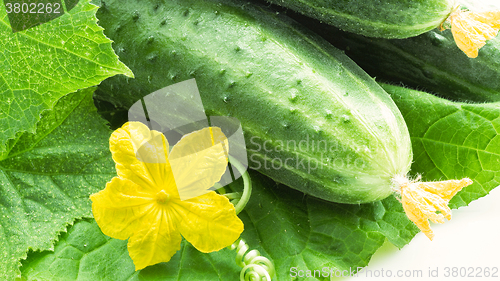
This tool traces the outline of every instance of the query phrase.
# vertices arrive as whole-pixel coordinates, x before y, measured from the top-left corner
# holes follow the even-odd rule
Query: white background
[[[422,233],[418,233],[412,241],[400,250],[387,241],[373,256],[366,270],[372,270],[372,273],[390,270],[394,276],[398,270],[407,271],[422,270],[423,276],[411,278],[400,277],[384,278],[368,277],[362,273],[357,277],[343,278],[336,278],[332,280],[347,280],[351,281],[370,280],[440,280],[448,280],[452,281],[463,280],[500,280],[500,278],[473,277],[444,277],[446,267],[497,267],[499,271],[497,275],[500,275],[500,187],[493,190],[489,195],[472,202],[467,206],[452,211],[452,219],[444,224],[431,224],[435,236],[432,242]],[[429,267],[434,270],[438,267],[439,278],[428,278]]]
[[[360,281],[365,280],[448,280],[452,281],[465,280],[500,280],[500,277],[473,277],[445,277],[445,268],[462,267],[483,267],[497,267],[500,271],[500,187],[493,190],[489,195],[472,202],[466,207],[462,207],[456,210],[452,210],[453,219],[442,224],[432,224],[431,226],[435,234],[434,240],[430,241],[423,233],[419,233],[410,243],[400,250],[387,241],[375,254],[368,265],[364,270],[372,270],[372,278],[361,272],[358,277],[338,278],[332,278],[332,280]],[[401,274],[408,273],[414,270],[422,270],[423,277],[374,277],[376,273],[382,274],[382,269],[387,276],[387,270],[391,270],[392,275],[396,275],[399,269]],[[476,5],[482,2],[500,8],[500,0],[468,0],[469,2],[474,1]],[[434,270],[438,269],[439,278],[429,277],[429,269]],[[478,272],[474,268],[474,275]]]

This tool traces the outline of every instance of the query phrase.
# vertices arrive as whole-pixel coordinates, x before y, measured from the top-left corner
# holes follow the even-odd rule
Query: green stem
[[[224,196],[231,200],[234,199],[238,199],[238,202],[241,197],[241,193],[237,192],[232,192],[234,193],[225,193]]]
[[[231,156],[229,154],[229,162],[239,171],[242,176],[244,184],[244,188],[243,193],[240,199],[236,205],[235,207],[236,211],[236,214],[239,214],[244,208],[248,202],[249,201],[252,189],[252,185],[250,177],[247,170],[246,169],[241,163]]]

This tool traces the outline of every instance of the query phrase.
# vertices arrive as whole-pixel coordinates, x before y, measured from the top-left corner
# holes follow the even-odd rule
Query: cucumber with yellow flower
[[[350,32],[346,32],[325,24],[305,18],[297,14],[292,14],[296,19],[342,50],[364,70],[373,77],[377,77],[377,80],[395,83],[402,83],[413,88],[422,89],[452,100],[480,102],[491,102],[500,101],[500,64],[498,58],[500,54],[500,38],[496,36],[490,40],[479,50],[477,58],[470,58],[459,49],[454,41],[454,34],[449,30],[442,31],[435,29],[415,37],[403,39],[391,39],[367,37]],[[488,5],[480,1],[469,1],[461,0],[462,5],[471,11],[482,12],[500,10],[500,4]]]
[[[266,0],[272,3],[283,6],[346,31],[369,37],[384,38],[406,38],[416,36],[437,28],[442,30],[450,28],[457,46],[470,57],[477,57],[479,49],[486,44],[487,40],[494,38],[500,28],[500,11],[484,11],[478,12],[461,9],[460,1],[450,0],[427,0],[423,1],[403,0],[388,0],[384,1],[372,0],[361,1],[305,0],[292,0],[288,1],[276,0]]]
[[[428,219],[440,223],[452,216],[446,202],[464,187],[473,183],[469,178],[437,182],[424,182],[408,177],[413,156],[408,130],[401,114],[389,95],[370,77],[343,53],[289,18],[259,5],[234,1],[177,1],[159,2],[147,5],[133,1],[109,1],[105,2],[97,14],[107,36],[115,42],[114,47],[121,59],[136,75],[136,79],[111,78],[101,84],[98,94],[122,106],[129,107],[139,98],[159,89],[195,77],[207,115],[233,116],[242,123],[249,155],[249,167],[304,193],[333,202],[356,204],[377,201],[393,195],[399,198],[409,218],[432,240],[433,236]]]

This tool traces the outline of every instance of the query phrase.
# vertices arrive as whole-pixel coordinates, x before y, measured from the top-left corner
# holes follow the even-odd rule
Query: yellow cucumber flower
[[[487,40],[494,38],[497,34],[500,28],[500,11],[476,12],[465,10],[461,10],[458,5],[450,15],[446,21],[440,26],[441,31],[445,29],[450,28],[455,41],[458,47],[470,58],[476,58],[478,55],[478,50],[484,46]]]
[[[128,250],[137,270],[162,262],[168,262],[175,253],[180,249],[181,235],[197,249],[204,253],[217,251],[230,245],[238,239],[243,230],[243,224],[236,214],[234,207],[227,198],[208,189],[220,180],[226,169],[228,142],[220,128],[214,127],[206,128],[186,135],[169,151],[168,141],[162,133],[152,130],[139,122],[128,122],[114,132],[110,138],[110,149],[116,165],[117,176],[107,183],[105,189],[90,196],[94,218],[104,234],[114,238],[124,240],[128,238]]]
[[[431,241],[434,236],[433,232],[430,226],[429,220],[435,223],[444,223],[446,219],[451,220],[451,209],[447,206],[453,196],[465,187],[473,183],[471,179],[467,178],[459,180],[450,180],[435,182],[420,182],[420,176],[415,180],[410,181],[405,177],[396,177],[394,180],[397,186],[396,192],[401,196],[397,199],[401,202],[407,216]]]

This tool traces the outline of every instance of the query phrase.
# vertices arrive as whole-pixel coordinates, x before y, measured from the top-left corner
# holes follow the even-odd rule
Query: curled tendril
[[[273,263],[267,258],[262,256],[258,250],[252,250],[248,252],[249,246],[241,238],[228,247],[232,250],[236,249],[236,262],[238,266],[242,267],[240,274],[240,281],[271,281],[272,275],[273,277],[275,273],[275,269]]]
[[[239,239],[229,247],[232,250],[236,249],[236,264],[242,268],[240,275],[240,281],[271,281],[272,276],[274,276],[275,270],[273,263],[265,257],[261,256],[259,250],[252,250],[247,253],[249,246],[241,239]],[[227,197],[235,207],[236,211],[238,215],[244,208],[248,202],[252,191],[252,185],[250,177],[248,173],[241,163],[228,154],[229,161],[241,174],[243,179],[244,185],[243,193],[238,192],[226,193],[225,189],[219,184],[217,182],[215,186],[219,193]]]
[[[243,193],[238,192],[226,193],[225,189],[218,183],[214,185],[218,192],[223,195],[227,197],[235,207],[236,211],[236,214],[239,214],[244,208],[249,201],[252,189],[252,185],[250,177],[244,166],[238,161],[233,157],[229,155],[229,162],[239,171],[243,178],[244,186]]]

